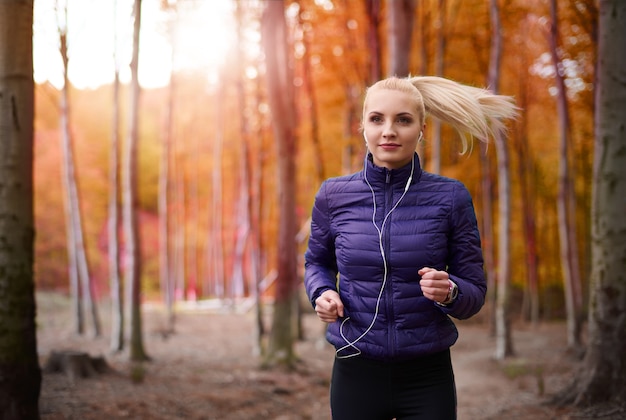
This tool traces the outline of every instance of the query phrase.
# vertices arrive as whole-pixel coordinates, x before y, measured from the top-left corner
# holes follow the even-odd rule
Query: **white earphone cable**
[[[374,325],[378,316],[381,299],[387,281],[388,271],[386,256],[383,245],[383,233],[386,222],[391,214],[398,206],[408,191],[413,176],[415,163],[413,158],[411,172],[402,195],[391,209],[385,216],[380,228],[376,225],[376,210],[377,210],[375,193],[373,188],[367,178],[367,161],[364,164],[364,178],[371,191],[373,202],[372,222],[379,236],[379,248],[383,263],[384,270],[383,279],[378,295],[375,308],[375,312],[372,320],[367,329],[356,339],[351,341],[346,338],[343,332],[344,325],[351,317],[346,317],[342,322],[340,326],[340,335],[347,344],[336,350],[336,358],[348,358],[360,355],[362,351],[355,345],[370,332]],[[345,355],[340,355],[340,353],[349,348],[353,348],[356,352]]]

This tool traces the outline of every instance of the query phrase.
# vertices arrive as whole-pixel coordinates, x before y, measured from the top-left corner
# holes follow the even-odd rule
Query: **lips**
[[[400,145],[395,143],[382,143],[384,144],[380,144],[380,147],[385,150],[394,150],[400,147]]]

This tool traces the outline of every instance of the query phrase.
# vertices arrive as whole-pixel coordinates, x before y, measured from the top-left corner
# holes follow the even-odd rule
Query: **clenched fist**
[[[344,306],[338,293],[333,290],[327,290],[320,295],[315,301],[315,310],[321,321],[328,323],[333,323],[340,317],[344,317]]]

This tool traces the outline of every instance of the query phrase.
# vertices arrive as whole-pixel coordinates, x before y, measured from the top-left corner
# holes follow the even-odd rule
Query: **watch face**
[[[452,301],[456,299],[458,294],[458,287],[455,282],[451,282],[450,296],[450,300]]]

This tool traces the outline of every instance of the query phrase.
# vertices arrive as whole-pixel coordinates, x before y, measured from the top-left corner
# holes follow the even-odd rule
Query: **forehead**
[[[364,110],[366,113],[375,112],[386,114],[387,113],[393,114],[402,113],[407,113],[416,114],[418,111],[418,106],[415,97],[409,93],[400,90],[384,89],[376,89],[368,92],[366,103],[364,105]]]

